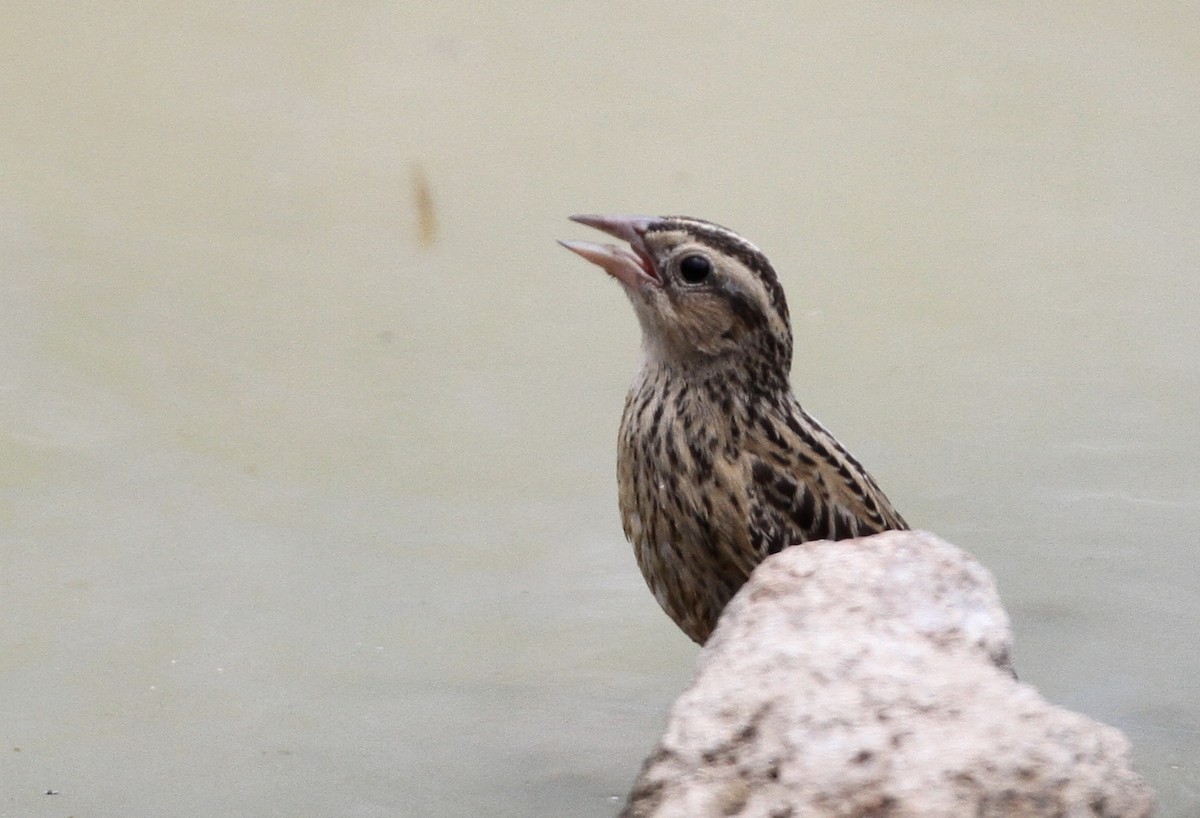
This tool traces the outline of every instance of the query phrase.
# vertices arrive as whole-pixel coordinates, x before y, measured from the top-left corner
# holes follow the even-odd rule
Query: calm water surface
[[[1055,701],[1125,729],[1167,816],[1200,816],[1200,432],[1200,151],[1200,41],[1193,16],[1167,4],[1011,8],[849,6],[799,13],[791,3],[731,12],[585,4],[522,8],[184,4],[78,7],[9,2],[0,25],[0,450],[0,816],[612,815],[690,673],[695,650],[655,607],[621,534],[614,501],[615,427],[638,354],[636,322],[616,285],[552,242],[587,233],[564,219],[574,211],[685,212],[731,225],[765,248],[783,275],[796,325],[795,383],[804,403],[868,464],[908,519],[972,551],[995,572],[1015,624],[1020,674]]]

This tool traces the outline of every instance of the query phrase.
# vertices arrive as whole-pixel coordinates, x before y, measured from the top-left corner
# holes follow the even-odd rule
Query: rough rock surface
[[[1050,704],[1011,675],[1009,625],[989,573],[964,552],[925,532],[891,532],[856,540],[812,543],[787,549],[764,562],[728,606],[700,657],[693,685],[674,704],[664,736],[644,766],[623,814],[627,816],[858,816],[876,818],[910,816],[1062,816],[1147,816],[1153,812],[1153,794],[1130,766],[1127,741],[1119,731]]]

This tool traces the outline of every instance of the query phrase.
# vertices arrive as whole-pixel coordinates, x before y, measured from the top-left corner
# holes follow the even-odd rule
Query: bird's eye
[[[710,260],[702,255],[695,254],[684,257],[679,264],[679,271],[682,278],[685,282],[694,284],[702,282],[710,275],[712,268]]]

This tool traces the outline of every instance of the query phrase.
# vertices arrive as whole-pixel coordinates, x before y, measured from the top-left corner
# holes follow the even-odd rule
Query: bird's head
[[[791,362],[792,340],[786,299],[774,269],[759,249],[733,231],[699,219],[675,216],[661,217],[577,215],[571,219],[628,242],[628,246],[562,240],[564,246],[602,268],[621,283],[637,313],[647,354],[668,363],[716,363],[718,359],[749,354],[786,375]]]

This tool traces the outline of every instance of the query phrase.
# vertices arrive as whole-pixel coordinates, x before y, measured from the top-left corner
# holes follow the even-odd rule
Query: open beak
[[[648,285],[661,286],[662,282],[656,271],[645,244],[644,235],[647,227],[657,219],[651,217],[635,216],[573,215],[571,220],[600,230],[629,243],[629,247],[588,242],[559,240],[560,244],[603,269],[627,287],[638,288]]]

